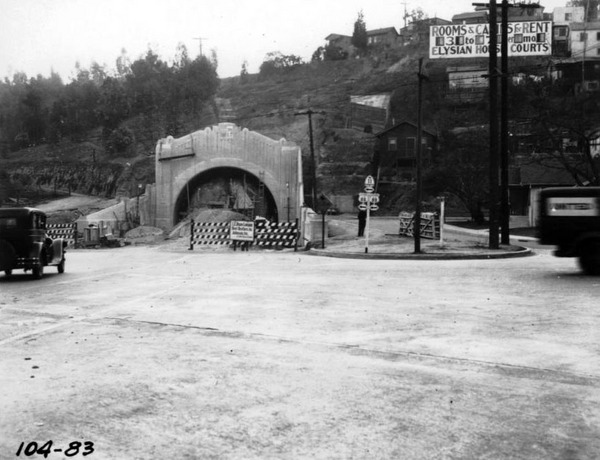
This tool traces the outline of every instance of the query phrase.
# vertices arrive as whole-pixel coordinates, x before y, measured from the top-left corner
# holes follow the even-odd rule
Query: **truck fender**
[[[592,241],[600,241],[600,232],[596,231],[588,232],[583,233],[574,241],[573,246],[577,255],[581,255],[582,252],[585,248],[586,244]]]

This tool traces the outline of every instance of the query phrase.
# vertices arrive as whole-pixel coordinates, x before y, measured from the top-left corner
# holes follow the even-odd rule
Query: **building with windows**
[[[376,30],[367,31],[367,40],[368,46],[377,47],[393,47],[397,45],[399,35],[395,27],[386,27],[388,28],[374,29]]]
[[[380,178],[393,178],[408,181],[414,180],[415,176],[418,131],[416,125],[405,121],[379,132],[375,135],[377,139],[376,147],[373,163],[374,169],[379,172]],[[437,137],[432,133],[426,130],[422,130],[422,160],[425,165],[431,160],[437,148]]]

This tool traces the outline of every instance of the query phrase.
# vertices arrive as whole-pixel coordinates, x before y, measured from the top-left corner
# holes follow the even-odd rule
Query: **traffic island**
[[[344,258],[371,259],[437,260],[453,260],[496,259],[528,256],[534,254],[530,248],[514,245],[500,245],[499,249],[491,249],[485,245],[481,241],[465,239],[453,239],[446,241],[442,244],[435,240],[427,241],[421,240],[421,252],[414,253],[414,243],[412,238],[400,237],[393,235],[386,235],[372,239],[369,243],[368,250],[366,250],[364,238],[329,238],[326,249],[310,249],[307,254],[322,256]]]

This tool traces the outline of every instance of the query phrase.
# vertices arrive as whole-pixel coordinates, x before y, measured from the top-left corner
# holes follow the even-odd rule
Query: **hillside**
[[[140,183],[154,183],[154,147],[159,139],[168,135],[181,136],[221,121],[228,121],[275,139],[285,138],[300,145],[303,153],[306,178],[310,164],[310,140],[307,115],[298,113],[313,110],[313,133],[319,191],[331,195],[351,196],[361,191],[365,176],[371,173],[370,160],[373,153],[374,136],[347,128],[350,106],[350,96],[392,92],[406,75],[413,75],[417,65],[415,50],[409,48],[360,59],[305,64],[267,78],[250,74],[243,82],[240,77],[223,79],[213,104],[204,107],[200,115],[180,114],[175,132],[167,132],[165,116],[153,114],[128,120],[123,124],[135,134],[135,141],[125,156],[109,156],[102,146],[100,130],[90,132],[78,141],[63,140],[57,145],[42,145],[6,154],[0,160],[0,199],[12,203],[17,199],[39,200],[40,194],[66,194],[74,192],[105,197],[134,196]]]

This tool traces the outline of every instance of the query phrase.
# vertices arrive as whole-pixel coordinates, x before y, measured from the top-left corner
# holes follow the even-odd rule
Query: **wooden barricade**
[[[436,239],[440,239],[440,223],[439,216],[437,213],[430,212],[426,213],[421,213],[421,228],[420,234],[422,238]],[[414,236],[414,213],[402,212],[399,215],[399,236]]]
[[[194,245],[227,245],[231,244],[229,237],[229,222],[196,222],[192,219],[190,230],[190,245],[189,249],[193,250]]]
[[[248,244],[248,246],[255,245],[260,248],[269,249],[297,248],[299,236],[299,230],[298,219],[294,222],[287,222],[273,223],[266,220],[255,220],[255,227],[254,240]],[[231,245],[232,241],[230,238],[230,222],[196,222],[191,220],[190,245],[189,249],[193,250],[195,245]]]
[[[48,236],[53,239],[58,238],[62,238],[68,243],[68,247],[74,247],[77,242],[77,223],[71,223],[67,224],[46,224],[46,232]]]
[[[298,224],[298,219],[294,222],[287,222],[273,223],[266,220],[257,220],[256,223],[255,238],[254,242],[258,247],[265,248],[274,248],[278,249],[289,248],[294,248],[296,251],[299,237]]]

